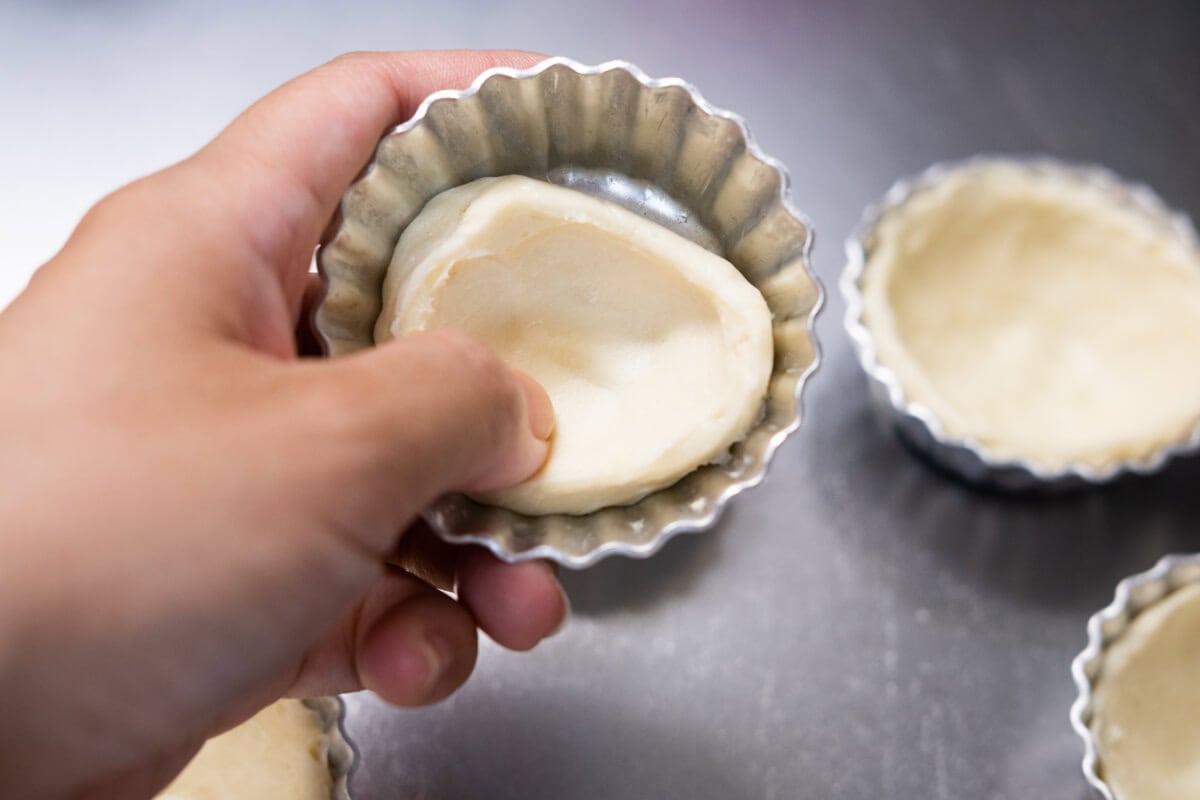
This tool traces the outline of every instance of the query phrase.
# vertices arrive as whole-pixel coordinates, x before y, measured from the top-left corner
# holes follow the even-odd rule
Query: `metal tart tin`
[[[484,177],[521,173],[610,199],[726,257],[762,292],[773,315],[775,359],[761,418],[719,463],[703,465],[674,484],[627,506],[608,507],[585,515],[525,516],[453,494],[439,501],[424,516],[447,542],[482,545],[507,562],[543,558],[581,569],[608,555],[649,556],[675,534],[710,528],[732,497],[762,481],[774,451],[801,422],[801,391],[820,360],[813,327],[823,294],[811,267],[812,225],[792,205],[784,166],[762,153],[740,116],[712,107],[690,84],[678,79],[651,79],[633,65],[618,60],[590,67],[565,58],[551,58],[527,70],[500,68],[484,72],[467,90],[437,92],[425,100],[412,118],[383,137],[369,166],[343,197],[338,214],[318,254],[318,266],[328,285],[314,322],[328,354],[334,357],[371,346],[384,276],[399,235],[430,198],[447,189]]]
[[[895,372],[880,362],[874,335],[864,322],[863,274],[868,267],[879,223],[916,195],[939,184],[950,175],[1000,164],[1015,165],[1033,174],[1067,178],[1097,190],[1113,205],[1134,211],[1152,224],[1164,237],[1175,238],[1200,251],[1200,239],[1188,216],[1169,208],[1148,186],[1126,182],[1106,168],[1092,165],[1074,165],[1046,157],[1011,157],[983,155],[960,161],[937,163],[916,175],[900,179],[878,201],[868,206],[845,244],[847,262],[839,283],[846,305],[844,324],[867,377],[873,403],[885,423],[919,454],[968,483],[1009,491],[1055,492],[1106,483],[1126,473],[1148,474],[1159,471],[1174,457],[1200,451],[1200,422],[1183,438],[1164,445],[1140,457],[1097,467],[1082,462],[1051,467],[1020,458],[999,457],[974,438],[947,435],[940,421],[927,406],[909,399]]]
[[[1087,625],[1088,645],[1072,662],[1071,671],[1078,693],[1070,711],[1071,725],[1084,742],[1085,752],[1082,764],[1084,777],[1099,797],[1109,800],[1119,800],[1104,779],[1101,755],[1091,728],[1094,716],[1093,695],[1098,679],[1103,675],[1105,658],[1109,647],[1123,635],[1138,615],[1182,587],[1200,582],[1200,554],[1187,555],[1170,555],[1163,558],[1150,570],[1129,577],[1119,583],[1111,604],[1091,617]]]
[[[332,778],[332,787],[331,800],[351,800],[348,786],[349,778],[357,762],[357,752],[347,736],[344,727],[346,707],[342,699],[336,696],[303,699],[304,704],[316,714],[320,722],[325,746],[325,756]]]

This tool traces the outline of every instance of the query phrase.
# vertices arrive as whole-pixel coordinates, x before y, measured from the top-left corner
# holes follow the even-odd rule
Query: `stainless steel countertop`
[[[350,698],[350,729],[363,751],[356,798],[921,798],[1082,798],[1081,749],[1069,727],[1070,659],[1085,643],[1085,618],[1109,600],[1116,581],[1171,551],[1200,550],[1200,461],[1182,462],[1161,476],[1053,500],[1013,499],[966,490],[921,465],[876,425],[841,323],[842,301],[833,290],[819,327],[826,361],[812,384],[804,428],[782,448],[767,484],[738,499],[717,530],[676,540],[648,562],[613,560],[564,578],[576,610],[568,629],[527,656],[484,645],[475,677],[454,699],[426,711],[394,711],[365,696]],[[692,81],[715,103],[744,114],[767,151],[791,167],[797,204],[817,223],[817,268],[831,290],[842,263],[841,240],[864,206],[897,177],[936,161],[984,151],[1039,152],[1102,164],[1154,186],[1170,204],[1200,216],[1200,9],[1194,3],[1002,3],[594,2],[439,3],[27,2],[0,1],[0,237],[6,256],[0,271],[0,303],[10,296],[101,192],[197,147],[245,104],[283,79],[345,49],[512,45],[594,61],[626,57],[654,75],[678,74]]]

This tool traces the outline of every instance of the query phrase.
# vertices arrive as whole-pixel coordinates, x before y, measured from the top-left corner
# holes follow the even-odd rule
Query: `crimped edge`
[[[1149,474],[1160,471],[1171,459],[1200,452],[1200,419],[1187,436],[1161,446],[1143,456],[1098,467],[1078,462],[1051,468],[1028,459],[1000,457],[976,439],[948,435],[929,406],[908,399],[896,373],[879,362],[874,337],[863,321],[864,303],[861,281],[867,262],[866,242],[884,217],[907,202],[912,195],[937,184],[954,172],[995,165],[1013,165],[1039,172],[1065,173],[1087,184],[1122,195],[1123,201],[1160,224],[1164,232],[1177,236],[1194,249],[1200,249],[1200,238],[1189,216],[1168,206],[1150,186],[1125,180],[1110,169],[1094,164],[1077,164],[1046,156],[1010,156],[986,154],[959,160],[936,163],[917,174],[897,180],[880,199],[865,208],[859,222],[845,241],[846,264],[838,284],[846,304],[844,325],[877,399],[884,398],[902,436],[940,464],[967,480],[1009,490],[1061,490],[1108,483],[1126,474]]]
[[[797,377],[794,407],[789,419],[765,444],[759,467],[726,487],[714,498],[710,510],[701,516],[685,517],[666,522],[643,542],[602,541],[585,553],[571,555],[545,543],[519,552],[510,550],[486,529],[463,533],[450,528],[441,502],[422,515],[441,538],[449,543],[480,545],[505,562],[515,563],[537,559],[548,559],[568,568],[584,569],[613,554],[642,559],[651,556],[678,534],[706,530],[715,524],[733,497],[761,483],[777,449],[790,434],[797,430],[803,418],[803,390],[823,359],[815,330],[816,320],[825,303],[825,291],[814,269],[812,257],[815,236],[813,222],[793,204],[791,193],[791,177],[783,163],[764,152],[741,115],[714,106],[689,82],[673,77],[653,79],[637,66],[625,60],[611,60],[591,67],[566,57],[557,56],[546,59],[529,68],[494,67],[483,72],[464,90],[439,90],[424,98],[412,117],[384,134],[371,162],[377,158],[384,139],[392,135],[408,132],[423,122],[433,104],[439,101],[465,99],[477,94],[489,79],[500,76],[516,79],[532,78],[553,67],[562,66],[584,76],[598,75],[613,70],[623,70],[648,89],[679,88],[702,113],[731,122],[743,138],[746,152],[780,176],[779,200],[782,208],[805,227],[805,236],[800,248],[800,259],[805,275],[812,285],[815,297],[805,321],[806,336],[812,347],[813,360]],[[344,224],[341,205],[324,239],[332,240]],[[331,343],[322,330],[313,326],[326,355],[331,351]],[[635,508],[668,488],[651,494],[627,508]]]
[[[1113,601],[1090,618],[1087,625],[1088,644],[1071,662],[1071,672],[1077,691],[1077,696],[1070,709],[1071,726],[1084,743],[1082,771],[1087,782],[1104,800],[1117,800],[1110,787],[1100,774],[1100,757],[1097,743],[1090,728],[1095,678],[1101,674],[1105,652],[1109,644],[1120,637],[1138,614],[1163,599],[1174,591],[1192,583],[1200,583],[1200,554],[1175,554],[1165,556],[1151,569],[1126,578],[1118,584]],[[1191,577],[1179,578],[1178,574],[1184,570],[1192,571]],[[1148,601],[1138,598],[1144,594],[1155,594],[1154,598]],[[1157,587],[1162,591],[1152,591],[1149,587]]]
[[[319,717],[326,748],[326,757],[332,780],[331,800],[351,800],[349,789],[349,779],[357,767],[359,754],[345,730],[346,704],[340,696],[325,696],[313,698],[306,698],[302,702]]]

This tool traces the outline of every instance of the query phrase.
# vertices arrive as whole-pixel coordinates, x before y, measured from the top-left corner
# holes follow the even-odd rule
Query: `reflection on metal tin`
[[[384,276],[398,237],[429,199],[442,191],[482,177],[521,174],[566,185],[618,203],[727,258],[762,292],[772,313],[775,359],[761,418],[719,463],[703,465],[674,484],[632,504],[581,515],[526,516],[454,495],[437,502],[425,517],[446,541],[482,545],[507,562],[544,557],[579,569],[611,554],[643,557],[654,553],[674,534],[711,528],[730,498],[762,481],[774,451],[801,422],[800,392],[820,360],[813,327],[823,296],[811,266],[812,226],[791,204],[786,170],[760,150],[740,116],[711,107],[692,86],[678,79],[651,79],[636,67],[620,60],[589,67],[564,58],[552,58],[526,71],[501,68],[485,72],[467,90],[438,92],[426,99],[413,117],[382,138],[371,164],[344,195],[338,217],[317,258],[328,287],[314,321],[329,355],[335,356],[372,346]]]
[[[1200,555],[1171,555],[1163,558],[1150,570],[1127,578],[1118,584],[1112,603],[1091,617],[1087,625],[1088,641],[1086,647],[1072,662],[1071,671],[1078,693],[1069,713],[1072,726],[1084,743],[1085,753],[1082,764],[1083,774],[1088,782],[1104,800],[1116,800],[1113,791],[1103,777],[1102,756],[1092,729],[1095,716],[1094,694],[1098,679],[1103,675],[1105,658],[1110,646],[1121,638],[1138,615],[1180,588],[1200,582]]]
[[[863,275],[867,269],[880,223],[919,193],[938,185],[951,175],[995,165],[1014,165],[1035,174],[1064,178],[1099,191],[1107,203],[1134,211],[1165,236],[1175,238],[1193,247],[1200,247],[1196,231],[1187,216],[1171,210],[1148,186],[1127,183],[1108,170],[1097,166],[1078,166],[1043,157],[1025,158],[993,156],[978,156],[963,161],[939,163],[914,176],[897,180],[879,201],[865,208],[862,218],[845,243],[847,263],[839,282],[846,304],[844,323],[868,380],[872,402],[887,424],[913,449],[966,482],[1011,491],[1057,491],[1105,483],[1127,473],[1149,474],[1160,470],[1171,458],[1200,451],[1200,423],[1184,437],[1159,447],[1140,457],[1118,461],[1099,467],[1079,462],[1052,467],[1026,458],[1000,456],[975,438],[949,435],[931,408],[908,397],[895,371],[879,361],[877,340],[864,321]]]

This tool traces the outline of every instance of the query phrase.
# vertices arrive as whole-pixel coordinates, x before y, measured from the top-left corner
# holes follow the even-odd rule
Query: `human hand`
[[[343,57],[287,84],[252,107],[195,156],[102,199],[0,320],[0,646],[0,795],[15,796],[146,797],[166,782],[207,737],[276,698],[369,689],[399,706],[432,703],[458,688],[474,666],[477,625],[503,646],[526,650],[559,627],[568,612],[565,598],[547,564],[503,565],[481,551],[445,547],[419,528],[400,538],[430,501],[448,490],[500,488],[527,478],[544,460],[554,419],[544,392],[462,334],[420,334],[333,362],[297,358],[294,334],[310,282],[308,270],[314,248],[343,191],[370,155],[381,132],[406,117],[429,91],[464,85],[489,66],[534,64],[528,53],[363,54]],[[431,583],[385,564],[399,546]],[[457,600],[437,591],[457,579]]]

